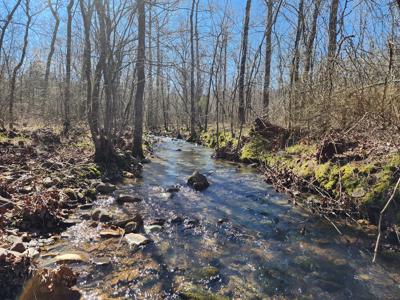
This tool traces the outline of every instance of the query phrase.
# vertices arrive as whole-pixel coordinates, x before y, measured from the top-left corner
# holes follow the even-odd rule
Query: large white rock
[[[124,236],[129,245],[132,246],[137,246],[144,245],[152,241],[150,239],[143,235],[134,233],[130,233]]]

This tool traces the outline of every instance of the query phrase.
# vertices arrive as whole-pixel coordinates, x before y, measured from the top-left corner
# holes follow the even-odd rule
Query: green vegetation
[[[368,208],[372,208],[378,210],[382,208],[394,186],[394,173],[400,164],[400,153],[393,153],[369,158],[364,160],[347,162],[334,162],[318,163],[316,158],[317,144],[312,144],[308,145],[303,143],[296,144],[279,151],[267,151],[266,143],[268,142],[258,135],[252,135],[240,150],[240,161],[245,162],[259,162],[274,168],[281,169],[288,169],[296,175],[309,181],[322,188],[334,197],[344,193],[353,199],[362,214],[366,214]],[[216,134],[212,132],[202,134],[202,139],[205,145],[212,148],[216,147]],[[220,134],[220,141],[223,146],[224,136]],[[400,222],[400,212],[395,216]],[[228,138],[233,138],[228,134]]]
[[[187,284],[182,288],[181,288],[179,292],[180,296],[184,299],[197,300],[227,300],[228,298],[218,294],[215,294],[203,288],[203,287],[192,284]]]
[[[200,137],[201,142],[206,146],[212,148],[216,148],[218,142],[220,148],[226,147],[228,146],[232,147],[236,147],[238,142],[237,138],[234,137],[231,133],[232,132],[219,132],[218,139],[216,133],[213,129],[212,131],[208,132],[202,133]]]

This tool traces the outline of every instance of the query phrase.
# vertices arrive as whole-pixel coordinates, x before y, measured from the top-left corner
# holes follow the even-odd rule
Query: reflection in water
[[[86,299],[112,298],[163,299],[179,299],[177,292],[196,299],[260,299],[271,296],[292,298],[341,299],[355,298],[360,299],[396,299],[400,294],[399,264],[370,264],[371,257],[363,243],[368,243],[365,237],[358,239],[358,233],[347,230],[348,242],[338,236],[332,227],[289,205],[286,198],[264,183],[262,177],[249,168],[211,159],[211,151],[202,147],[162,137],[161,143],[156,146],[156,155],[151,164],[145,165],[143,179],[123,186],[117,193],[130,193],[142,196],[143,202],[118,206],[109,198],[100,199],[97,205],[106,207],[120,220],[139,212],[147,225],[153,220],[166,221],[161,231],[147,232],[154,242],[139,249],[131,249],[121,238],[101,239],[99,233],[101,226],[93,228],[90,221],[85,221],[67,230],[63,241],[49,249],[49,253],[78,253],[83,251],[90,256],[90,263],[72,263],[73,268],[80,272],[79,287]],[[196,192],[186,186],[186,179],[196,169],[207,176],[211,184],[205,192]],[[44,265],[52,264],[51,254],[39,260]],[[180,185],[180,192],[166,192],[167,187]],[[305,225],[307,229],[305,236],[299,231]]]

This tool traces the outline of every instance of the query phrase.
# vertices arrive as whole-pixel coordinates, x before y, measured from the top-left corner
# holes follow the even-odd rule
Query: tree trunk
[[[64,129],[62,133],[67,134],[71,126],[70,121],[70,102],[71,94],[70,90],[71,80],[71,71],[72,39],[72,11],[74,4],[74,0],[70,0],[67,9],[67,43],[66,48],[67,46],[66,53],[66,78],[64,96],[65,97],[64,102]]]
[[[0,41],[0,59],[1,59],[3,44],[4,38],[7,28],[11,22],[14,15],[16,11],[20,5],[22,1],[23,0],[17,0],[17,1],[10,12],[7,16],[5,20],[4,24],[1,28]]]
[[[47,59],[45,73],[44,84],[42,98],[42,114],[43,112],[44,114],[46,105],[48,93],[49,78],[52,59],[53,56],[55,51],[55,45],[58,31],[60,23],[60,18],[57,12],[57,7],[58,3],[56,4],[56,8],[53,8],[51,1],[52,0],[48,0],[48,5],[55,20],[55,25],[53,31],[51,40],[50,49]]]
[[[135,124],[134,128],[133,145],[133,154],[136,158],[140,159],[144,158],[142,146],[143,122],[143,97],[145,85],[145,69],[144,71],[145,58],[145,0],[137,0],[138,18],[138,46],[136,67],[137,71],[137,84],[134,109],[135,114],[134,118]]]
[[[215,46],[213,53],[213,57],[211,65],[209,83],[208,81],[208,86],[206,102],[205,113],[205,119],[204,130],[207,131],[208,127],[208,121],[209,107],[211,91],[212,83],[214,74],[214,70],[217,53],[219,45],[219,43],[220,33],[217,37],[216,43]]]
[[[296,86],[299,79],[299,71],[300,55],[300,51],[299,47],[301,36],[303,30],[304,18],[303,14],[304,0],[300,0],[298,10],[298,17],[297,24],[296,33],[293,52],[293,56],[291,65],[290,84],[289,111],[288,127],[290,131],[292,127],[293,117],[293,106],[296,106],[296,103],[294,103],[294,98],[296,97],[295,92]]]
[[[270,83],[271,79],[270,78],[271,70],[272,48],[272,38],[273,16],[273,0],[268,0],[267,5],[268,14],[265,35],[265,64],[264,75],[263,98],[263,113],[268,120],[269,116],[270,91]]]
[[[93,142],[96,137],[98,130],[97,126],[97,122],[94,122],[92,114],[92,72],[91,67],[92,69],[91,58],[91,45],[90,36],[91,26],[92,12],[92,8],[88,8],[88,11],[85,7],[84,0],[80,0],[80,5],[83,22],[84,28],[84,41],[83,64],[83,68],[86,80],[86,105],[88,113],[87,115],[88,121],[91,131]]]
[[[200,65],[200,52],[199,47],[200,41],[198,27],[198,9],[200,0],[196,0],[195,15],[195,27],[194,32],[195,38],[196,66],[196,93],[195,100],[196,98],[196,103],[195,112],[196,110],[198,115],[201,115],[200,103],[202,94],[202,85]],[[202,130],[202,126],[200,118],[197,118],[196,122],[197,121],[200,132]]]
[[[159,102],[160,98],[163,98],[162,91],[162,86],[161,82],[162,80],[161,69],[162,59],[160,43],[161,34],[160,31],[159,18],[157,15],[156,22],[156,27],[157,32],[156,39],[156,54],[157,58],[156,79],[156,92],[155,107],[154,122],[156,125],[158,129],[159,125]]]
[[[18,63],[14,68],[12,74],[12,76],[10,82],[9,108],[9,128],[11,129],[13,128],[14,118],[14,100],[15,96],[16,78],[19,70],[22,66],[25,58],[28,44],[29,30],[30,25],[31,23],[32,17],[30,13],[30,0],[26,0],[26,6],[25,10],[27,18],[27,22],[25,27],[24,40],[22,51],[20,59]]]
[[[324,112],[321,117],[323,118],[321,124],[323,129],[327,129],[328,123],[329,121],[326,116],[326,113],[329,113],[331,104],[330,103],[333,91],[333,79],[335,66],[337,43],[337,23],[339,0],[332,0],[331,3],[329,19],[328,40],[328,49],[327,66],[328,96],[324,98],[322,110]]]
[[[312,80],[311,69],[312,71],[312,64],[313,54],[314,42],[316,37],[317,29],[317,22],[320,10],[320,8],[321,0],[316,0],[314,4],[313,16],[312,17],[310,32],[306,43],[305,58],[305,63],[304,72],[305,78],[307,82],[311,80]]]
[[[152,18],[151,5],[148,11],[148,61],[148,75],[147,77],[148,81],[148,85],[147,108],[147,127],[150,131],[154,130],[155,125],[154,122],[154,115],[155,113],[154,108],[153,89],[153,85],[152,62]]]
[[[244,90],[244,86],[246,67],[247,56],[248,38],[249,24],[250,16],[251,0],[247,0],[246,3],[245,17],[244,21],[243,30],[242,42],[241,51],[240,70],[239,75],[239,103],[238,116],[241,126],[242,127],[245,122],[245,109]]]
[[[332,79],[335,61],[337,44],[337,19],[339,0],[332,0],[331,4],[329,20],[328,39],[329,40],[328,45],[328,65],[327,67],[329,79],[330,88],[329,86],[329,95],[330,95],[332,91],[333,85]]]
[[[193,20],[196,1],[197,0],[192,0],[192,6],[190,16],[190,55],[191,59],[190,70],[190,138],[188,138],[192,141],[195,141],[196,139],[195,122],[196,124],[195,117],[195,80],[194,76],[195,64],[194,41],[194,24]]]

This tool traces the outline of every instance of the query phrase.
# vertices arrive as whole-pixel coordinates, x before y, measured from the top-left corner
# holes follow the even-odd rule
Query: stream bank
[[[380,212],[391,195],[400,176],[400,139],[393,136],[391,142],[372,138],[366,133],[346,133],[338,131],[330,133],[320,137],[311,136],[300,132],[289,133],[286,129],[271,124],[260,119],[256,119],[252,127],[241,138],[240,146],[238,148],[238,135],[233,135],[227,131],[220,131],[218,137],[215,129],[200,135],[200,143],[215,150],[214,157],[223,159],[250,164],[258,169],[265,175],[267,183],[274,185],[277,190],[289,194],[294,202],[305,206],[316,215],[332,218],[335,223],[338,219],[347,219],[357,223],[367,231],[376,230]],[[385,230],[383,247],[389,251],[400,249],[399,229],[400,223],[400,191],[397,192],[393,201],[384,217],[383,227]]]
[[[25,281],[38,271],[34,261],[40,254],[41,247],[59,240],[63,231],[80,221],[69,217],[77,210],[91,209],[98,195],[115,190],[115,186],[105,182],[110,174],[93,162],[93,150],[87,128],[72,128],[68,137],[62,136],[57,128],[25,127],[11,130],[0,128],[0,299],[12,299],[16,297]],[[48,283],[58,281],[53,278],[65,276],[71,278],[67,281],[72,287],[73,275],[64,269],[57,273],[39,271],[43,278],[48,278]],[[124,171],[123,176],[134,178],[139,172],[139,165],[127,159],[128,154],[119,149],[121,161],[131,162],[128,169],[132,172]]]
[[[90,210],[78,210],[70,217],[79,221],[60,235],[60,239],[41,248],[40,256],[35,262],[42,268],[53,268],[61,263],[77,273],[75,289],[79,291],[84,299],[234,299],[295,298],[344,299],[348,298],[369,299],[395,299],[400,291],[399,260],[393,257],[380,257],[378,264],[371,264],[369,246],[372,237],[360,230],[343,227],[343,236],[338,236],[332,226],[312,217],[305,211],[288,203],[288,197],[275,191],[254,168],[245,165],[211,159],[212,149],[168,138],[160,138],[154,149],[154,154],[150,163],[143,166],[143,178],[127,179],[112,193],[99,196]],[[187,180],[195,169],[206,176],[210,185],[201,193],[187,185]],[[140,225],[133,229],[134,235],[126,234],[127,221],[133,220]],[[92,220],[99,210],[109,216],[101,221]],[[129,196],[136,201],[125,202],[117,200]]]

